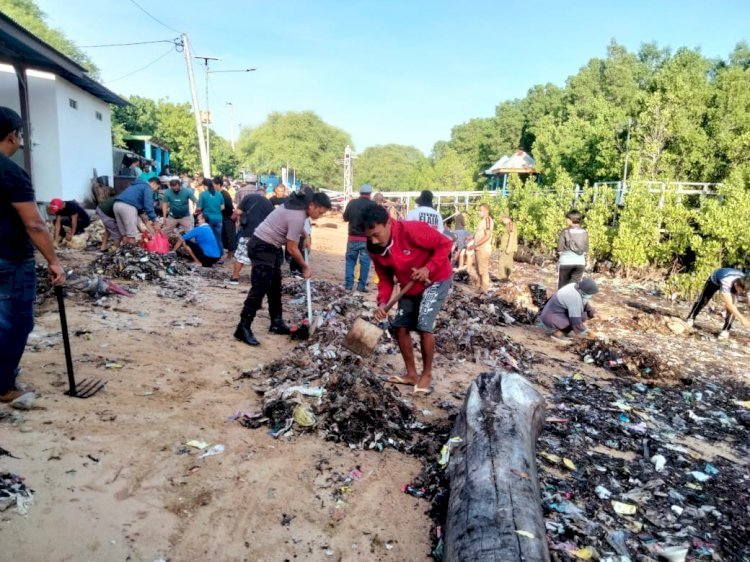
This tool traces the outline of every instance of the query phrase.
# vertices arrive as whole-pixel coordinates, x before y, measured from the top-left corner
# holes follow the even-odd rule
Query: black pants
[[[228,218],[223,218],[222,240],[222,244],[225,249],[230,252],[234,252],[237,247],[237,236],[236,225],[234,221]]]
[[[201,263],[203,267],[211,267],[220,259],[216,258],[207,257],[203,251],[198,244],[191,240],[185,242],[190,248],[195,256]]]
[[[559,271],[558,290],[568,284],[573,282],[577,283],[582,279],[585,268],[585,265],[559,265]]]
[[[721,287],[709,278],[706,283],[701,293],[692,308],[687,318],[694,320],[700,312],[715,294],[719,291]],[[733,325],[734,317],[730,311],[726,311],[725,321],[722,330],[725,331],[729,331]],[[733,303],[736,303],[736,295],[732,293],[732,299]]]
[[[242,316],[253,318],[262,305],[263,298],[267,296],[269,315],[272,320],[282,318],[281,287],[281,266],[283,262],[283,255],[281,249],[265,242],[253,235],[248,244],[248,255],[252,263],[251,278],[251,286],[243,306]]]
[[[290,270],[293,274],[297,272],[301,273],[303,270],[302,266],[298,264],[296,260],[290,256],[289,262]],[[304,237],[301,237],[298,242],[298,246],[304,258]]]
[[[77,223],[76,230],[74,235],[78,235],[84,232],[85,229],[89,226],[90,222],[85,222],[79,219]],[[68,216],[61,216],[61,225],[70,228],[72,225],[72,218]]]

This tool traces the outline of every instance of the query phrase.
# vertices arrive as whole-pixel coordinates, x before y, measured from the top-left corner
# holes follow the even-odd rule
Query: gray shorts
[[[101,209],[97,208],[96,213],[99,218],[105,227],[105,228],[111,239],[116,241],[122,238],[116,222],[114,218],[110,217],[104,213]]]
[[[138,226],[139,216],[138,209],[132,205],[117,200],[114,204],[113,208],[118,229],[122,236],[125,237],[134,238],[138,236]]]
[[[248,244],[251,238],[247,237],[239,237],[237,247],[234,254],[234,259],[239,263],[245,265],[251,265],[251,261],[248,255]]]
[[[451,280],[449,279],[443,282],[434,283],[428,287],[419,295],[402,297],[398,303],[398,308],[395,318],[390,322],[393,328],[403,327],[421,332],[430,333],[434,331],[437,316],[448,295],[451,285]]]

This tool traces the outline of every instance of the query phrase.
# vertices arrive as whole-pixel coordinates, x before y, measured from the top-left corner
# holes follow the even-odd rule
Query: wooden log
[[[445,539],[445,562],[541,562],[550,561],[535,461],[535,444],[544,423],[544,399],[520,374],[498,371],[493,373],[483,373],[471,384],[462,410],[456,420],[452,435],[461,437],[463,441],[452,453],[448,468],[450,490]]]

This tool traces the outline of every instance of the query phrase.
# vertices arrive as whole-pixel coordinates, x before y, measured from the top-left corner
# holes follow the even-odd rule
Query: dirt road
[[[9,511],[0,514],[1,560],[46,561],[170,560],[175,561],[234,560],[262,561],[307,560],[417,561],[430,559],[430,525],[424,501],[402,493],[400,488],[421,470],[416,459],[387,449],[383,452],[365,451],[321,440],[315,433],[271,439],[265,429],[249,430],[229,419],[235,412],[257,410],[260,402],[250,379],[237,379],[242,372],[298,352],[287,338],[267,334],[268,317],[263,311],[254,326],[263,345],[252,349],[231,338],[248,285],[247,267],[239,287],[225,286],[222,272],[196,273],[184,284],[197,293],[194,302],[172,297],[166,289],[149,283],[128,284],[139,289],[135,298],[112,298],[99,307],[88,297],[73,297],[68,304],[69,325],[79,334],[72,339],[77,378],[95,377],[107,380],[106,390],[88,401],[65,397],[65,367],[56,308],[51,299],[38,307],[36,327],[23,360],[21,381],[33,384],[39,391],[35,409],[0,420],[0,445],[20,458],[0,457],[0,469],[22,475],[37,493],[26,517]],[[320,220],[313,232],[312,268],[316,278],[341,283],[346,232],[338,218]],[[435,395],[410,399],[430,416],[447,416],[434,404],[447,396],[461,396],[470,380],[486,366],[437,358]],[[570,375],[565,363],[580,360],[541,337],[534,327],[522,326],[508,329],[510,336],[538,354],[537,372],[547,377]],[[613,296],[602,307],[611,332],[621,328],[636,340],[641,336],[622,326],[630,312]],[[345,507],[337,510],[334,493],[354,468],[363,474],[348,484]],[[201,458],[202,452],[185,444],[192,439],[225,446],[221,454]],[[66,268],[92,260],[91,254],[71,251],[60,256]],[[383,374],[401,368],[400,357],[386,356],[380,362]],[[747,372],[747,346],[734,343],[731,352]],[[520,282],[554,275],[522,267]],[[585,376],[602,377],[601,369],[581,363],[579,369]],[[693,353],[709,354],[713,341],[695,342]]]

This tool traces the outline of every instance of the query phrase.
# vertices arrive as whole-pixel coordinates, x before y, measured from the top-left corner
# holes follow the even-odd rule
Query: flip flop
[[[434,391],[434,386],[430,386],[426,388],[419,388],[419,387],[415,385],[413,390],[414,394],[422,394],[426,396],[427,396],[431,395]]]
[[[390,383],[395,384],[407,385],[410,386],[413,384],[402,377],[393,375],[393,376],[382,377],[382,381]]]

